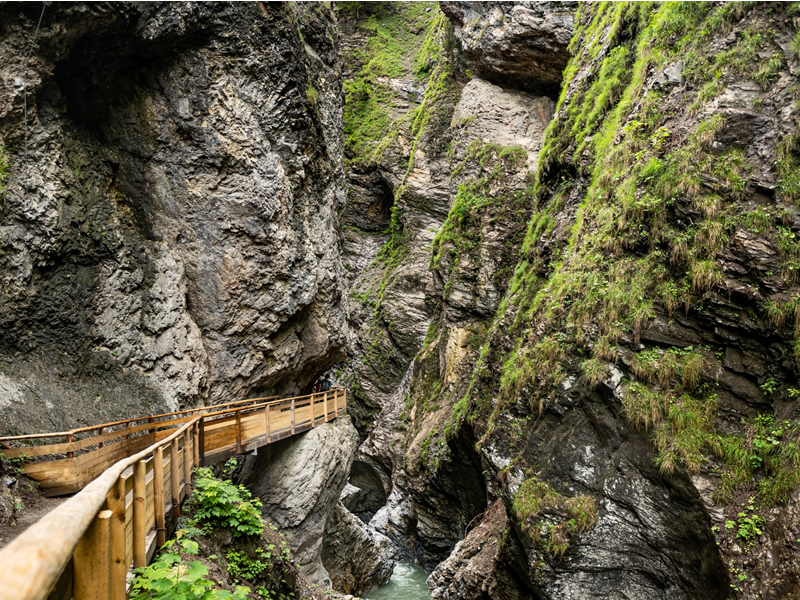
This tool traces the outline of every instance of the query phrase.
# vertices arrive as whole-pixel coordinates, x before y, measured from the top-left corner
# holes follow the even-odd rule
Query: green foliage
[[[199,561],[184,562],[184,556],[196,555],[198,551],[198,543],[183,536],[180,530],[177,539],[171,540],[164,545],[164,550],[151,565],[133,570],[136,575],[131,588],[131,600],[245,600],[250,592],[248,587],[239,587],[233,592],[216,589],[216,584],[207,578],[209,568]]]
[[[242,486],[215,478],[209,468],[196,468],[195,473],[194,490],[189,502],[195,511],[195,522],[207,533],[220,528],[229,528],[234,537],[241,537],[259,535],[264,530],[259,509],[261,505],[260,499],[253,498],[249,491]]]
[[[556,558],[565,553],[571,538],[593,526],[597,521],[598,508],[596,500],[592,496],[582,495],[567,497],[557,492],[546,482],[541,481],[534,477],[527,477],[512,500],[512,512],[525,533],[546,552]]]
[[[344,123],[345,147],[350,164],[373,164],[377,162],[405,121],[393,118],[393,108],[398,96],[386,79],[399,77],[412,70],[421,78],[429,72],[438,55],[438,33],[444,26],[445,18],[434,2],[419,2],[393,5],[387,4],[374,11],[356,15],[358,27],[369,32],[365,50],[356,49],[346,60],[362,65],[359,71],[344,82]]]

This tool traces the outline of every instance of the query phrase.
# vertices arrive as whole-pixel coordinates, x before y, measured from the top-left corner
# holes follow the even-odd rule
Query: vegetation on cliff
[[[712,480],[714,500],[734,525],[714,531],[724,548],[730,535],[751,545],[761,533],[757,525],[771,506],[787,502],[800,483],[800,438],[795,403],[800,352],[798,209],[798,163],[797,104],[790,102],[785,117],[766,124],[761,112],[796,96],[797,88],[787,71],[797,68],[797,56],[785,52],[797,6],[784,4],[724,3],[605,3],[581,5],[555,118],[548,129],[533,193],[534,211],[508,291],[476,360],[472,381],[464,384],[446,429],[451,439],[466,421],[483,435],[480,444],[496,443],[497,436],[525,438],[527,428],[494,430],[503,414],[542,414],[579,375],[583,386],[613,390],[629,426],[650,432],[656,464],[666,476],[677,470]],[[739,346],[736,336],[772,339],[772,360],[745,376],[751,387],[737,388],[730,366]],[[463,221],[464,199],[476,200],[462,191],[462,201],[454,203],[454,224]],[[515,502],[545,484],[525,482]],[[544,490],[539,500],[554,505],[557,492]],[[516,445],[521,461],[526,442]],[[453,236],[451,225],[439,235]],[[514,511],[523,524],[527,514]]]
[[[259,500],[243,487],[215,476],[210,468],[197,468],[193,478],[193,492],[186,501],[175,539],[168,541],[152,564],[136,571],[137,576],[132,585],[132,599],[167,600],[182,598],[186,600],[286,600],[300,596],[296,589],[297,574],[287,543],[274,527],[262,521]]]

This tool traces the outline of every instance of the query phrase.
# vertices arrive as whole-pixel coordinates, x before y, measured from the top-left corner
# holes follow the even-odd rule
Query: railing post
[[[99,427],[97,433],[98,437],[103,435],[104,427]],[[102,448],[104,445],[103,441],[100,441],[98,444],[98,448]]]
[[[328,393],[326,390],[324,393],[324,404],[325,422],[329,422],[329,418],[328,397]]]
[[[199,423],[199,438],[198,442],[199,450],[199,457],[198,466],[204,466],[205,447],[204,432],[204,417],[201,417]]]
[[[153,417],[149,417],[147,420],[148,424],[152,424],[154,422],[154,418]],[[148,434],[153,434],[155,430],[155,428],[151,428],[153,429],[148,429]]]
[[[184,480],[185,484],[184,491],[184,498],[190,494],[191,490],[191,459],[192,453],[190,447],[190,430],[187,429],[184,433],[183,437],[184,441],[184,446],[183,450],[184,454]]]
[[[334,412],[335,418],[338,417],[338,400],[339,398],[338,389],[334,391]]]
[[[154,513],[157,543],[158,547],[163,546],[166,540],[165,508],[164,487],[163,456],[163,447],[159,446],[155,451],[153,460],[154,472],[153,486],[154,495]]]
[[[126,562],[126,517],[125,478],[119,477],[107,497],[107,508],[112,511],[113,515],[111,522],[111,554],[112,558],[111,569],[111,582],[109,600],[126,600],[127,596],[126,589],[126,576],[128,569]]]
[[[73,443],[73,435],[74,434],[70,433],[66,436],[66,443],[70,444]],[[66,455],[68,459],[70,459],[74,458],[74,452],[70,451],[68,451]]]
[[[268,403],[265,407],[265,421],[266,437],[267,443],[271,443],[272,440],[271,437],[270,410],[270,406]]]
[[[311,427],[314,428],[315,426],[314,410],[315,404],[315,394],[312,393],[310,403],[311,423]]]
[[[74,581],[73,586],[73,599],[78,600],[108,600],[111,596],[112,556],[111,533],[111,524],[113,514],[111,510],[102,510],[97,515],[90,526],[79,541],[73,555]]]
[[[178,442],[177,437],[171,441],[170,454],[171,460],[170,464],[171,480],[171,491],[174,515],[179,517],[180,513],[180,490],[178,456]]]
[[[145,504],[146,492],[145,488],[146,466],[144,460],[139,460],[134,464],[133,483],[134,498],[133,507],[133,550],[134,568],[142,567],[146,566],[146,508]]]
[[[198,420],[193,426],[193,432],[192,436],[193,442],[193,461],[192,466],[195,467],[200,466],[200,462],[199,431],[200,428]]]
[[[131,421],[127,421],[129,422],[126,422],[125,427],[126,430],[130,429],[131,423]],[[126,442],[129,440],[130,434],[128,433],[127,432],[124,438]]]
[[[295,398],[292,398],[290,405],[290,416],[291,430],[291,434],[294,435],[295,433]]]
[[[242,451],[241,446],[241,411],[237,411],[235,414],[236,438],[236,455],[241,454]]]

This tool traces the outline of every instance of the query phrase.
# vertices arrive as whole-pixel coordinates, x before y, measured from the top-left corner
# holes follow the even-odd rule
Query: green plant
[[[191,506],[195,509],[194,522],[201,526],[206,533],[219,528],[230,528],[234,538],[261,534],[264,528],[259,509],[261,505],[260,500],[252,497],[249,491],[228,481],[216,479],[209,468],[204,467],[195,469],[194,491],[190,499]]]
[[[772,377],[768,377],[763,384],[759,386],[765,396],[769,396],[773,394],[777,389],[778,385],[776,380]]]
[[[136,576],[131,587],[131,600],[246,600],[251,589],[238,586],[234,592],[215,589],[216,584],[208,578],[208,567],[198,561],[184,562],[182,555],[196,555],[198,551],[198,543],[187,538],[179,530],[177,539],[171,540],[165,544],[164,550],[151,565],[133,570]]]

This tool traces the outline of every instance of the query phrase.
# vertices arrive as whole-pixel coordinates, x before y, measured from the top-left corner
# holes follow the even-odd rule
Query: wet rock
[[[439,564],[429,577],[427,582],[432,591],[431,600],[482,600],[486,598],[501,598],[505,600],[519,600],[533,598],[533,594],[509,567],[509,562],[507,558],[509,521],[503,501],[497,500],[486,512],[480,522],[463,540],[458,543],[448,558]]]
[[[365,524],[348,510],[342,503],[338,502],[326,528],[322,554],[322,561],[331,578],[333,588],[340,592],[358,595],[362,594],[377,586],[387,582],[391,575],[395,563],[390,558],[393,546],[390,540]]]
[[[338,499],[346,481],[358,442],[357,433],[348,417],[341,417],[334,422],[323,424],[299,436],[268,446],[257,456],[246,458],[241,475],[242,480],[263,503],[262,511],[265,517],[276,525],[284,533],[298,563],[299,573],[313,583],[323,586],[330,586],[331,580],[322,562],[323,536],[338,504]]]

